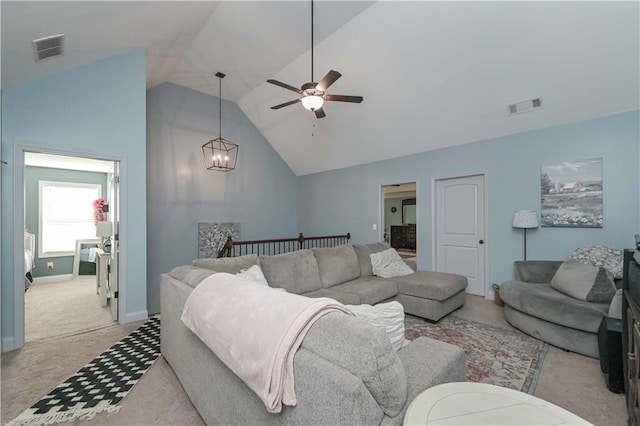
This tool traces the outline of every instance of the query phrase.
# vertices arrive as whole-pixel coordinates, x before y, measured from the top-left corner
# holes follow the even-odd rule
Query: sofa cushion
[[[321,279],[322,287],[327,288],[358,278],[360,275],[360,269],[357,256],[352,246],[348,245],[340,245],[340,246],[328,248],[314,248],[312,249],[317,261]]]
[[[381,303],[374,306],[369,304],[351,305],[345,305],[356,317],[365,321],[377,327],[384,329],[391,343],[392,348],[397,351],[409,342],[405,337],[405,326],[404,322],[405,318],[404,310],[402,304],[396,301],[385,303]]]
[[[409,267],[402,259],[395,249],[391,248],[380,252],[371,254],[371,262],[374,275],[385,278],[392,278],[411,274],[415,271]]]
[[[373,274],[370,255],[390,248],[389,244],[383,242],[364,244],[358,244],[352,245],[358,257],[358,261],[360,268],[360,276],[363,277],[374,275]]]
[[[361,303],[360,296],[354,293],[343,291],[339,291],[336,287],[332,287],[327,289],[323,288],[309,292],[304,293],[301,295],[308,297],[312,297],[316,298],[321,297],[326,297],[331,298],[335,300],[344,304],[357,304]]]
[[[298,250],[298,251],[272,256],[260,256],[259,261],[267,281],[271,287],[282,288],[291,293],[300,294],[315,290],[322,288],[318,266],[312,250]]]
[[[258,256],[254,254],[244,255],[245,256],[233,257],[215,258],[197,259],[192,261],[192,265],[203,268],[209,269],[218,272],[222,272],[234,274],[247,269],[254,265],[258,264]]]
[[[575,299],[555,290],[548,284],[532,284],[514,280],[503,283],[500,287],[500,297],[506,304],[516,310],[540,319],[563,326],[592,333],[596,333],[603,317],[607,313],[609,305],[587,302]]]
[[[398,414],[405,405],[407,397],[407,375],[397,354],[392,350],[390,342],[384,330],[374,326],[354,317],[335,313],[329,313],[318,320],[309,330],[302,343],[301,347],[341,367],[362,380],[364,384],[386,414],[392,417]]]
[[[461,275],[456,274],[427,271],[419,271],[409,275],[398,277],[392,279],[397,285],[399,293],[412,296],[440,301],[443,301],[463,290],[467,288],[468,282],[466,277]]]
[[[202,281],[209,276],[215,273],[215,271],[194,266],[188,265],[179,266],[170,271],[169,274],[172,277],[194,288]]]
[[[593,246],[581,247],[573,252],[567,259],[595,266],[603,267],[612,273],[615,279],[619,279],[623,278],[623,251],[620,249],[609,248],[601,245],[595,245]]]
[[[360,303],[369,304],[375,304],[392,297],[398,293],[398,288],[395,282],[377,277],[370,276],[368,277],[362,277],[352,281],[338,285],[331,288],[341,292],[346,292],[356,294],[360,297]]]
[[[551,284],[552,288],[569,296],[584,301],[598,303],[609,303],[613,297],[616,291],[612,274],[604,268],[573,261],[566,261],[560,267],[552,279]]]

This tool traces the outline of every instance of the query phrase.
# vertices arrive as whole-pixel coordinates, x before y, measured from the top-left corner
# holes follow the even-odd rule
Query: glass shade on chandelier
[[[210,140],[201,146],[202,148],[206,169],[213,171],[222,171],[227,172],[235,169],[239,146],[225,139],[221,136],[222,114],[222,104],[221,83],[226,74],[218,72],[214,75],[219,78],[219,137]]]
[[[308,110],[313,111],[314,111],[322,107],[324,100],[321,96],[313,95],[309,95],[304,97],[303,97],[301,101],[303,106]]]
[[[221,137],[206,142],[202,147],[203,154],[205,162],[205,166],[207,170],[222,171],[226,172],[235,169],[236,165],[238,150],[238,145],[231,142]]]

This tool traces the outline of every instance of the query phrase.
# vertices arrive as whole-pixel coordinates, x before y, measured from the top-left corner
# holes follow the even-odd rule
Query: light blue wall
[[[173,84],[164,84],[147,91],[147,142],[148,262],[147,267],[149,312],[159,312],[159,275],[170,271],[175,266],[189,264],[197,257],[197,227],[199,222],[237,222],[241,224],[241,238],[245,240],[296,236],[298,231],[296,203],[297,177],[234,102],[222,101],[222,137],[240,145],[236,170],[226,173],[205,170],[201,145],[219,135],[218,106],[219,99]]]
[[[562,259],[579,246],[597,244],[623,248],[632,246],[634,234],[639,232],[639,123],[638,110],[606,117],[458,146],[339,170],[299,177],[299,226],[311,235],[351,231],[353,242],[370,242],[379,240],[378,231],[372,231],[372,224],[378,222],[380,186],[392,182],[417,182],[419,268],[431,269],[432,256],[431,207],[433,179],[485,172],[487,176],[488,204],[488,232],[490,281],[499,283],[513,277],[513,262],[522,256],[522,231],[511,227],[514,210],[534,209],[540,212],[540,166],[561,161],[603,157],[604,229],[539,228],[528,232],[528,259]]]
[[[15,232],[23,232],[14,225],[14,148],[15,144],[106,158],[121,158],[126,180],[121,186],[128,210],[120,211],[128,226],[121,230],[123,252],[127,277],[126,309],[128,313],[146,312],[146,157],[145,152],[146,138],[145,122],[146,69],[144,49],[137,49],[129,53],[119,55],[40,80],[25,86],[4,91],[2,101],[2,157],[9,164],[2,167],[2,337],[7,340],[13,337],[14,323],[13,242]]]
[[[102,195],[107,197],[107,174],[93,172],[52,168],[27,166],[24,171],[25,189],[25,222],[27,230],[38,237],[40,235],[39,220],[39,180],[48,181],[81,183],[100,184],[102,187]],[[34,254],[35,260],[32,274],[34,278],[48,276],[69,274],[73,273],[74,256],[65,256],[38,258],[38,238],[36,238],[36,250]],[[46,262],[54,262],[54,269],[47,270],[46,266]]]

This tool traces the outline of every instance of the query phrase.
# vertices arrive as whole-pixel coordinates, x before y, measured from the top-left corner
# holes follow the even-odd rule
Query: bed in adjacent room
[[[25,230],[24,237],[24,262],[25,284],[25,292],[33,282],[32,271],[35,265],[35,235],[26,231]]]

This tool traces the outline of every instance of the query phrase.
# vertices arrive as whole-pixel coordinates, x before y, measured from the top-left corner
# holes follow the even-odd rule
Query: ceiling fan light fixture
[[[304,97],[303,97],[301,101],[303,106],[308,110],[313,111],[314,111],[322,107],[324,100],[321,96],[315,95],[309,95]]]

